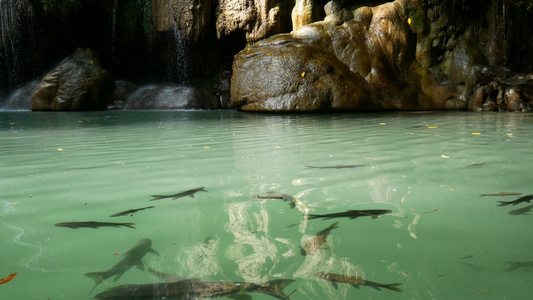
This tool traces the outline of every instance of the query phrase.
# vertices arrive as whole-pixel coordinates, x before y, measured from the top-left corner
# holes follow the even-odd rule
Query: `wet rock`
[[[138,90],[127,99],[126,106],[127,109],[220,109],[220,103],[218,98],[211,89],[207,89],[179,86],[148,86]]]
[[[352,71],[342,62],[333,55],[316,46],[305,43],[300,40],[289,35],[279,35],[263,41],[237,55],[234,62],[231,89],[232,103],[235,108],[246,111],[295,112],[361,111],[385,110],[393,107],[375,98],[370,92],[364,79],[358,74]]]
[[[161,32],[175,30],[179,31],[182,38],[188,41],[197,42],[202,39],[206,38],[211,24],[212,8],[212,0],[199,0],[195,1],[185,0],[173,0],[171,1],[152,1],[152,18],[156,30]]]
[[[459,99],[450,99],[446,101],[444,107],[446,110],[461,111],[467,110],[468,106],[468,104],[466,101]]]
[[[297,30],[304,26],[313,22],[320,21],[324,16],[324,11],[318,2],[314,0],[297,0],[292,10],[291,16],[292,22],[292,29]]]
[[[36,111],[45,111],[49,110],[62,111],[91,110],[104,110],[113,98],[114,83],[112,77],[109,72],[100,67],[97,54],[94,50],[78,48],[71,56],[64,61],[54,70],[45,76],[32,96],[31,106],[31,110]]]
[[[126,106],[126,101],[133,93],[139,89],[139,86],[131,82],[121,80],[117,80],[115,83],[115,88],[113,96],[113,101],[108,107],[108,109],[124,109]]]
[[[219,38],[235,34],[244,33],[248,42],[254,42],[275,34],[289,31],[291,25],[290,18],[292,6],[290,6],[292,1],[272,1],[250,0],[227,0],[220,1],[216,9],[216,31]]]

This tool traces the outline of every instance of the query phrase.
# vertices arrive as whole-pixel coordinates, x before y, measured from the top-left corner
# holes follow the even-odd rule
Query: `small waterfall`
[[[9,86],[12,87],[17,84],[19,79],[20,57],[19,49],[28,43],[28,40],[33,40],[32,34],[34,27],[33,21],[35,16],[32,4],[29,0],[20,0],[16,1],[10,0],[0,0],[0,65],[1,67],[0,72],[5,74],[0,74],[0,78],[6,75]],[[20,34],[22,30],[26,34]]]
[[[170,52],[170,63],[167,68],[168,74],[168,78],[173,81],[184,84],[187,84],[189,68],[189,52],[188,45],[187,41],[183,37],[182,32],[178,29],[175,22],[174,23],[171,28],[172,34],[172,43],[170,46],[172,50]]]

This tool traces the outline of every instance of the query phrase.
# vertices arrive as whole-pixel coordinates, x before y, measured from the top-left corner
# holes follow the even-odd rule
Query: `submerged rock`
[[[211,89],[206,89],[181,86],[148,86],[139,89],[130,96],[125,104],[125,108],[130,109],[220,109],[220,102],[218,98]]]
[[[47,111],[51,110],[58,111],[101,110],[106,109],[108,104],[112,101],[113,97],[114,82],[110,73],[104,69],[100,67],[97,54],[94,50],[78,48],[70,57],[65,60],[54,70],[45,76],[32,96],[31,106],[31,110],[36,111]]]

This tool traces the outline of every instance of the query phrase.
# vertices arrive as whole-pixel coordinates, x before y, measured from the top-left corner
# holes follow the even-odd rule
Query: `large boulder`
[[[234,62],[231,89],[232,103],[234,108],[247,111],[307,112],[348,111],[366,111],[390,109],[391,107],[372,96],[364,79],[358,74],[352,71],[342,62],[332,54],[320,48],[302,41],[289,35],[278,35],[254,45],[237,55]]]
[[[51,110],[58,111],[101,110],[105,110],[113,98],[114,81],[110,73],[104,69],[100,67],[97,54],[94,50],[88,49],[78,48],[70,57],[65,60],[54,70],[45,76],[32,96],[31,106],[31,110],[36,111],[47,111]]]
[[[233,67],[233,75],[231,92],[234,107],[245,110],[298,111],[314,112],[319,111],[361,111],[391,109],[409,110],[432,109],[445,103],[435,103],[421,89],[419,75],[413,72],[411,66],[415,64],[416,42],[416,34],[411,30],[408,15],[408,1],[399,0],[372,8],[363,6],[349,15],[346,10],[332,5],[328,6],[328,16],[325,21],[308,24],[290,34],[282,34],[257,43],[236,55]]]

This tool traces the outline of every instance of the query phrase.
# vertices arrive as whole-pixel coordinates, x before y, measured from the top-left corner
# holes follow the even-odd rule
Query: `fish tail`
[[[500,203],[498,206],[504,206],[512,204],[514,202],[502,201],[496,201]]]
[[[338,228],[339,227],[338,223],[339,225],[339,222],[337,222],[333,223],[330,227],[332,229]]]
[[[290,205],[290,209],[294,209],[296,206],[297,205],[293,202],[291,202]]]
[[[92,289],[90,290],[89,294],[91,294],[94,289],[104,280],[104,277],[106,277],[106,272],[93,272],[84,274],[86,276],[94,280],[94,285]]]
[[[307,217],[308,220],[316,219],[321,217],[321,215],[312,214],[308,214]]]
[[[394,291],[398,292],[402,292],[404,291],[397,287],[402,283],[396,283],[392,284],[386,284],[381,287]]]
[[[122,223],[121,225],[134,229],[137,229],[132,225],[135,225],[135,223]]]
[[[521,262],[513,261],[508,261],[509,267],[503,271],[506,272],[507,272],[515,270],[521,267],[522,265],[522,263]]]
[[[290,284],[296,280],[290,279],[277,279],[279,280],[274,280],[266,282],[262,287],[261,292],[272,296],[279,299],[285,300],[289,300],[291,298],[283,292],[283,289]]]
[[[150,196],[154,198],[149,201],[151,201],[158,200],[166,198],[166,196],[162,195],[152,195]]]

